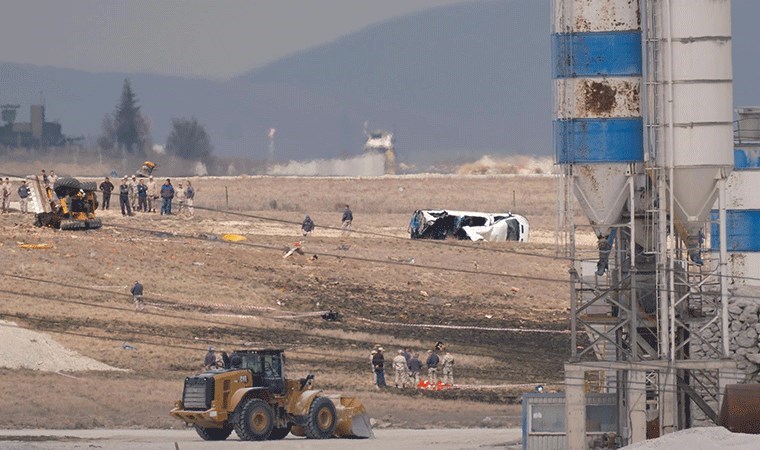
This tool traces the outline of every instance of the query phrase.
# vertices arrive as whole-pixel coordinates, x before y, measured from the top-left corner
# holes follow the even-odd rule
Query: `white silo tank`
[[[641,104],[642,76],[641,24],[638,0],[555,0],[552,41],[553,70],[555,107],[553,124],[556,160],[560,165],[572,165],[576,197],[599,238],[601,249],[611,232],[612,226],[620,223],[627,196],[625,189],[629,174],[630,163],[643,161],[643,125]]]
[[[734,286],[760,286],[760,223],[760,197],[757,193],[760,189],[760,108],[738,108],[737,133],[734,152],[734,170],[728,180],[726,191],[726,246],[728,254],[728,266]],[[718,224],[714,222],[711,226],[711,244],[713,251],[717,251],[720,245]],[[713,210],[713,221],[718,220],[718,210]]]
[[[700,262],[698,251],[700,231],[709,217],[710,210],[717,197],[717,181],[727,176],[733,165],[733,106],[732,85],[731,0],[671,0],[656,3],[657,13],[664,21],[664,30],[670,29],[669,41],[665,46],[664,56],[665,79],[671,81],[663,92],[664,98],[660,100],[663,105],[668,104],[668,97],[672,98],[669,114],[670,121],[665,132],[665,165],[673,168],[672,186],[674,202],[670,207],[693,261]]]

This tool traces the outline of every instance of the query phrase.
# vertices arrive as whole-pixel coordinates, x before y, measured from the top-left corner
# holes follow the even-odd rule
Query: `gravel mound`
[[[729,448],[740,450],[752,450],[760,448],[760,435],[733,433],[725,428],[717,427],[701,427],[688,429],[665,435],[659,438],[624,447],[627,450],[683,449],[696,450],[708,450]]]
[[[0,367],[12,369],[27,369],[52,372],[65,371],[83,371],[92,370],[105,371],[122,370],[81,355],[60,345],[49,335],[31,330],[18,327],[14,322],[0,321]]]

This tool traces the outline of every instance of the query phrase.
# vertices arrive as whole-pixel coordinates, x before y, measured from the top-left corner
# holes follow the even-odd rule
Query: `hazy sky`
[[[0,61],[56,66],[96,72],[114,71],[137,72],[219,78],[230,77],[296,51],[308,48],[390,18],[435,7],[472,0],[98,0],[0,0]]]

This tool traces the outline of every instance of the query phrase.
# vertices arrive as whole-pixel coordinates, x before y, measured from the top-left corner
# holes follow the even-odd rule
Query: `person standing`
[[[439,358],[437,353],[431,350],[428,350],[428,356],[426,362],[428,369],[428,374],[430,386],[431,388],[435,388],[437,381],[437,373],[439,362]]]
[[[147,212],[147,187],[145,184],[144,179],[140,179],[138,186],[137,184],[138,206],[137,211]]]
[[[9,178],[5,178],[4,182],[2,184],[2,198],[0,201],[2,205],[2,213],[4,214],[9,212],[9,204],[10,200],[11,186]]]
[[[45,170],[41,168],[41,172],[40,176],[42,177],[43,186],[45,187],[49,187],[49,178]]]
[[[135,311],[141,311],[144,309],[143,294],[143,285],[139,281],[135,281],[135,283],[130,291],[133,296],[133,300],[135,307]]]
[[[421,370],[422,365],[418,353],[414,353],[414,355],[410,358],[408,368],[409,366],[410,376],[414,383],[415,387],[419,385],[419,374]]]
[[[408,382],[408,376],[407,372],[408,368],[406,360],[403,354],[403,350],[398,350],[398,354],[394,357],[392,362],[393,364],[395,379],[394,381],[396,388],[405,388]]]
[[[151,175],[147,184],[148,189],[147,194],[148,195],[147,200],[148,211],[156,213],[154,201],[155,203],[159,197],[158,185],[157,184]]]
[[[383,348],[379,347],[376,353],[373,357],[372,361],[374,370],[375,371],[377,387],[379,388],[383,388],[387,387],[385,380],[384,373],[384,363]]]
[[[206,370],[210,370],[216,367],[216,359],[215,350],[213,346],[209,346],[208,351],[204,358],[204,369]]]
[[[311,236],[315,226],[313,221],[312,220],[309,215],[306,215],[302,223],[302,235],[305,236]]]
[[[20,210],[23,214],[28,212],[27,208],[27,204],[28,198],[31,192],[30,192],[29,188],[26,183],[26,180],[22,180],[22,183],[18,190]]]
[[[161,215],[171,215],[171,204],[174,197],[174,189],[171,183],[170,179],[167,178],[165,183],[162,185],[160,193],[162,200]]]
[[[342,231],[342,235],[345,236],[350,233],[353,219],[352,211],[347,203],[343,212],[342,219],[342,226],[341,224]]]
[[[371,384],[376,385],[377,383],[377,375],[374,368],[374,356],[376,355],[377,351],[378,350],[372,350],[370,354],[370,365],[372,377],[371,378]]]
[[[110,206],[110,201],[111,195],[115,185],[110,181],[109,177],[105,177],[105,179],[99,186],[99,188],[102,192],[102,207],[104,210],[108,210]]]
[[[51,188],[55,188],[55,182],[57,181],[58,177],[55,173],[55,171],[53,170],[51,170],[48,177],[49,179],[49,184]]]
[[[181,216],[183,209],[185,205],[185,191],[183,187],[183,184],[180,182],[175,192],[175,197],[178,201],[178,205],[177,214]]]
[[[453,386],[453,373],[454,359],[449,351],[445,351],[444,355],[442,359],[442,380],[444,384],[448,385]]]
[[[129,199],[132,210],[137,210],[137,188],[138,182],[137,184],[136,176],[133,175],[129,183],[130,190],[129,195]]]
[[[122,181],[121,185],[119,187],[119,196],[120,206],[121,212],[123,216],[132,216],[132,211],[129,200],[129,194],[130,190],[127,177],[125,176]]]
[[[195,190],[191,184],[190,180],[186,180],[187,188],[185,192],[185,200],[188,211],[191,217],[194,215],[194,202]]]

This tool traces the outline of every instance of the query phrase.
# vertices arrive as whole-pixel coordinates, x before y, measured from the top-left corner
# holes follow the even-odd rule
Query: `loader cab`
[[[284,361],[284,355],[282,350],[276,349],[258,349],[256,350],[239,350],[235,352],[241,357],[241,369],[249,369],[253,374],[253,387],[263,387],[269,389],[272,393],[284,394],[285,390]]]

